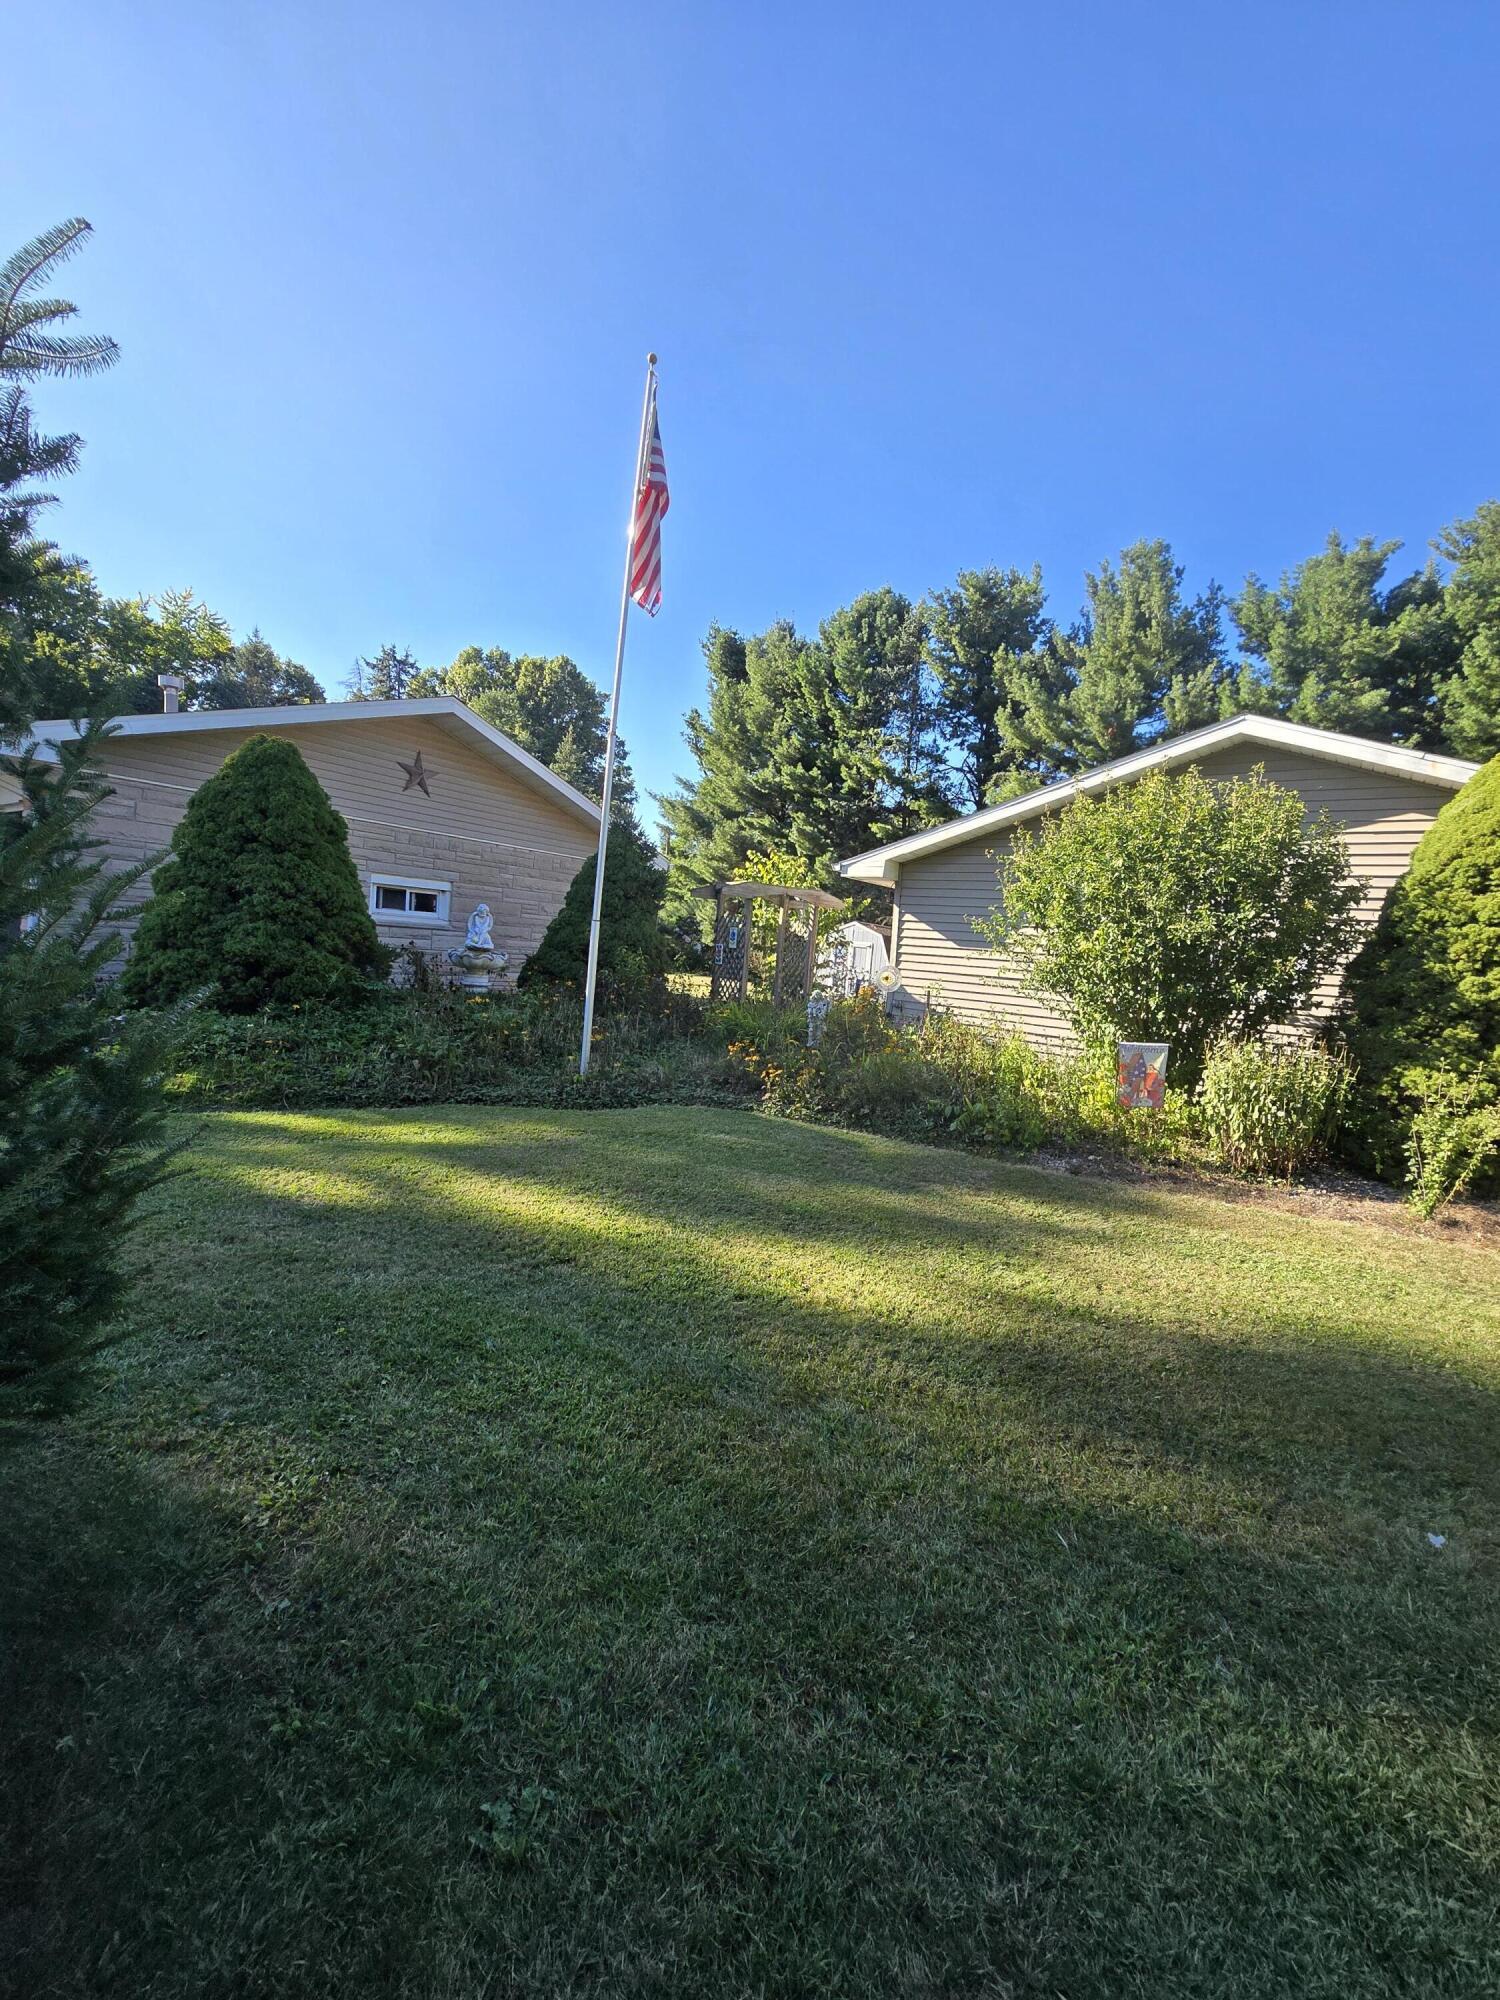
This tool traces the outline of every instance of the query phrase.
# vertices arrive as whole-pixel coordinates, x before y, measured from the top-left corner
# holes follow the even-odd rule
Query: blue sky
[[[186,585],[340,689],[355,656],[391,639],[436,664],[470,641],[571,654],[603,681],[610,665],[643,354],[660,351],[662,425],[672,487],[662,615],[632,620],[623,727],[646,788],[684,768],[679,719],[703,688],[699,639],[712,619],[753,630],[784,613],[806,622],[886,581],[916,595],[965,566],[1042,562],[1058,616],[1077,606],[1084,569],[1143,534],[1171,539],[1194,585],[1278,572],[1339,530],[1405,539],[1413,567],[1440,525],[1500,492],[1500,10],[1488,4],[1014,5],[335,5],[78,3],[7,20],[0,228],[6,247],[74,212],[98,231],[65,287],[124,349],[113,375],[44,391],[43,415],[89,441],[51,529],[119,594]]]

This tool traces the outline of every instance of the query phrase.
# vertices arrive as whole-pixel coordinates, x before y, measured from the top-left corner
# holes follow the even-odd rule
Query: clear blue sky
[[[643,355],[660,350],[663,432],[672,486],[662,615],[633,621],[623,726],[640,780],[657,789],[684,765],[679,717],[702,692],[700,638],[712,619],[754,630],[781,613],[805,622],[886,581],[916,595],[967,565],[1043,562],[1056,614],[1072,613],[1085,567],[1143,534],[1171,539],[1194,585],[1278,572],[1339,530],[1404,538],[1415,566],[1431,533],[1500,489],[1500,10],[1491,4],[1031,5],[509,5],[77,3],[8,17],[0,115],[9,167],[0,184],[5,247],[74,212],[97,227],[66,288],[124,349],[113,375],[44,393],[43,416],[83,431],[89,451],[52,528],[118,594],[190,585],[243,631],[254,624],[337,691],[355,656],[391,639],[436,664],[470,641],[571,654],[603,681],[609,669]]]

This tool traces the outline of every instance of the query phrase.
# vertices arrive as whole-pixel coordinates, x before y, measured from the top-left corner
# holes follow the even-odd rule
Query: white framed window
[[[448,921],[451,890],[450,882],[376,874],[371,876],[369,886],[369,910],[377,923],[431,927],[446,925]]]

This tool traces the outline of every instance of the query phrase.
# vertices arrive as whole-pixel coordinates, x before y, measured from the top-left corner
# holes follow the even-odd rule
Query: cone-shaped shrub
[[[667,879],[646,839],[626,820],[612,826],[607,854],[601,917],[599,979],[600,996],[618,999],[634,998],[666,968],[669,946],[659,918]],[[562,905],[523,970],[517,983],[523,986],[545,981],[583,987],[597,858],[591,856],[573,879]]]
[[[1500,763],[1497,756],[1445,805],[1414,851],[1408,872],[1392,891],[1371,937],[1350,966],[1346,982],[1346,1040],[1358,1066],[1353,1137],[1356,1155],[1387,1178],[1401,1179],[1410,1120],[1441,1074],[1473,1084],[1469,1105],[1474,1112],[1500,1101]]]
[[[358,999],[390,964],[370,917],[349,848],[346,825],[296,747],[283,740],[257,734],[225,761],[220,771],[198,788],[173,836],[171,857],[155,875],[153,898],[142,913],[122,983],[126,996],[135,1004],[162,1005],[200,990],[222,1012],[243,1014],[271,1004],[344,1004]]]

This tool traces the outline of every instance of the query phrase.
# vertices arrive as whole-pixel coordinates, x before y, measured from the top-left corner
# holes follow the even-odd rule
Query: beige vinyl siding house
[[[107,864],[121,867],[164,850],[197,787],[254,733],[284,738],[298,748],[348,825],[351,851],[382,941],[394,947],[410,941],[435,954],[462,945],[468,916],[481,901],[492,909],[495,946],[509,955],[512,976],[536,947],[579,867],[597,845],[598,807],[457,701],[446,698],[127,717],[106,746],[102,764],[113,791],[94,816]],[[70,722],[40,722],[32,732],[39,749],[73,734]],[[132,899],[139,906],[150,893],[144,881]]]
[[[1414,847],[1442,805],[1478,768],[1462,760],[1404,749],[1262,717],[1246,716],[1201,730],[1008,803],[958,819],[841,863],[841,871],[850,881],[888,884],[894,901],[892,957],[896,1003],[909,1016],[931,1006],[972,1021],[1005,1023],[1043,1046],[1070,1042],[1068,1023],[1046,1001],[1024,992],[1013,966],[986,946],[972,924],[997,904],[997,862],[1018,829],[1080,795],[1131,781],[1152,768],[1197,766],[1207,778],[1228,780],[1262,766],[1269,779],[1300,794],[1310,817],[1323,809],[1343,826],[1354,876],[1366,886],[1360,914],[1373,923],[1392,885],[1404,873]],[[1321,991],[1310,1019],[1332,1006],[1338,988],[1334,982]]]

